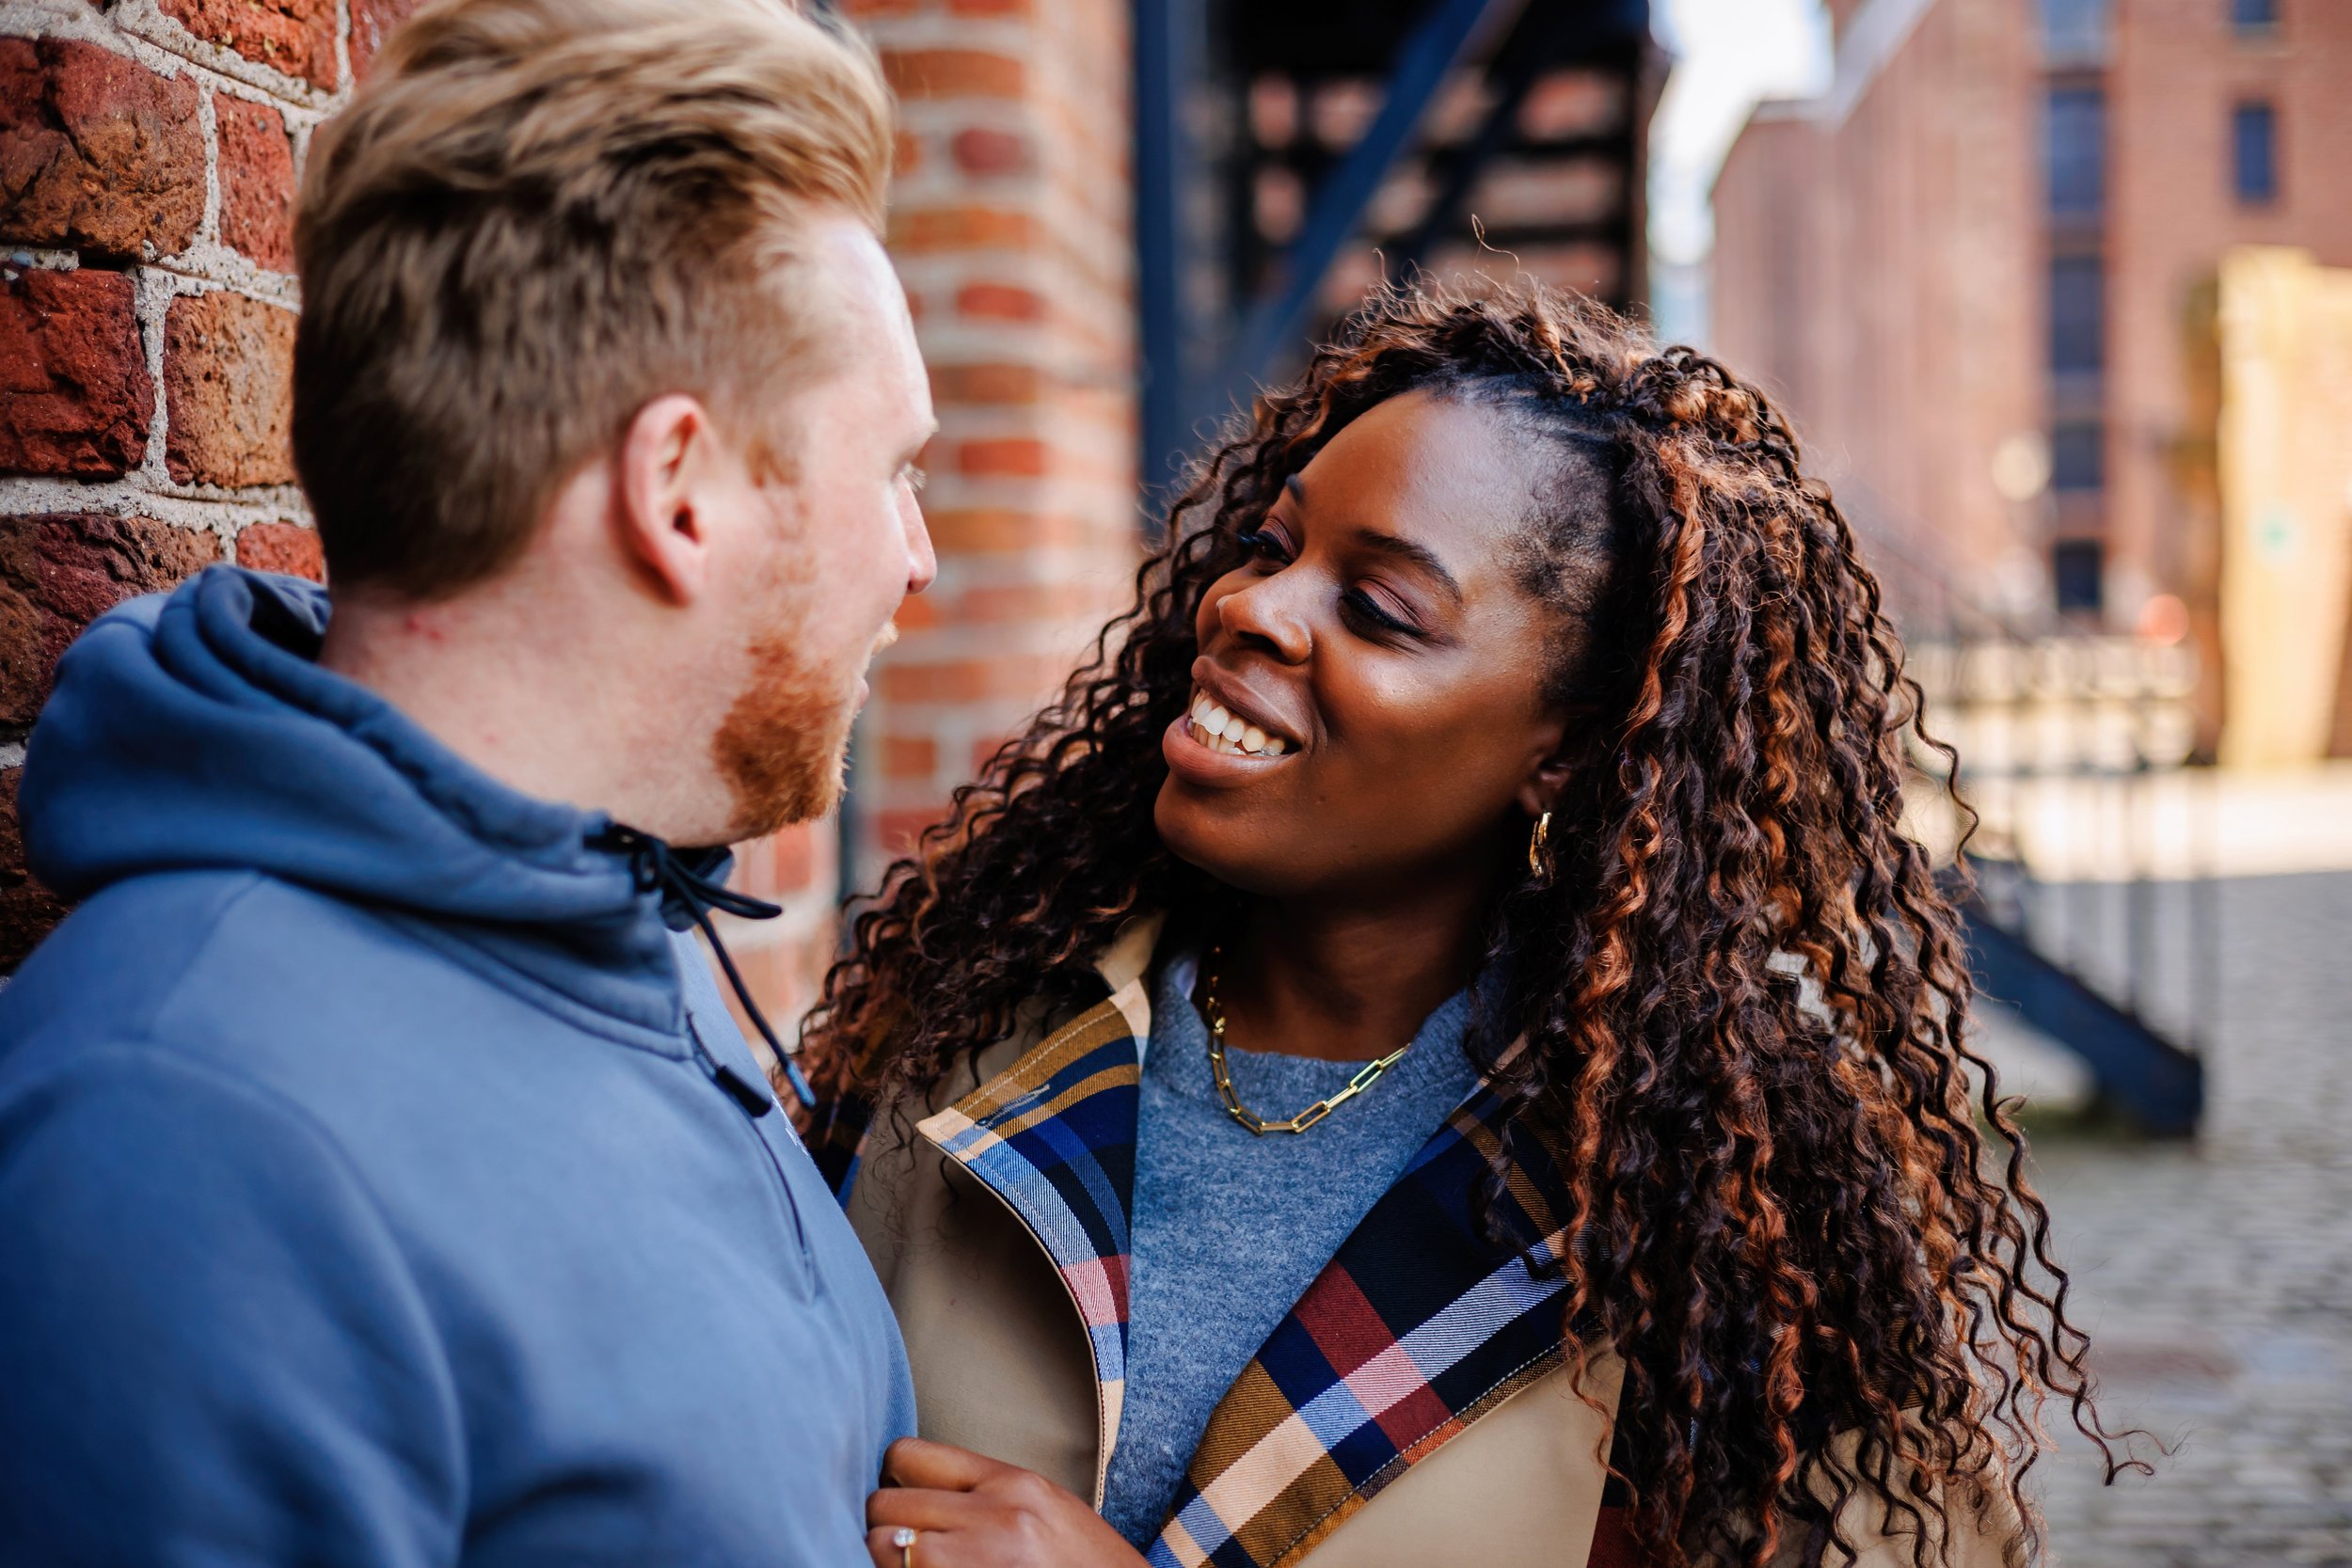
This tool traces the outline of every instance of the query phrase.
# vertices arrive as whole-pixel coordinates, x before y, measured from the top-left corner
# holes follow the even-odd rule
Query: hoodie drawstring
[[[590,847],[628,856],[635,888],[641,893],[658,891],[684,907],[710,946],[743,1009],[771,1051],[790,1088],[804,1108],[815,1106],[815,1097],[791,1051],[786,1049],[757,1005],[708,914],[712,909],[742,918],[759,920],[779,917],[783,907],[727,888],[692,869],[664,840],[616,823],[590,841]]]

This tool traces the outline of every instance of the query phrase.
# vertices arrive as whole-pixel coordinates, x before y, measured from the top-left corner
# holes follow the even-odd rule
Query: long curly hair
[[[1337,432],[1382,400],[1417,388],[1485,404],[1580,458],[1566,472],[1606,488],[1605,529],[1555,483],[1537,495],[1523,580],[1559,605],[1568,659],[1554,685],[1584,708],[1583,756],[1553,811],[1551,876],[1519,875],[1492,909],[1484,949],[1508,978],[1492,1035],[1524,1048],[1473,1047],[1508,1110],[1493,1183],[1532,1146],[1561,1174],[1572,1354],[1613,1349],[1625,1363],[1615,1451],[1638,1498],[1634,1530],[1658,1563],[1850,1560],[1841,1509],[1875,1497],[1925,1568],[1964,1516],[2004,1529],[2012,1560],[2039,1550],[2039,1521],[2022,1491],[2054,1395],[2116,1469],[2138,1462],[2100,1424],[2044,1207],[2026,1180],[2024,1141],[1967,1036],[1972,989],[1955,913],[1925,848],[1900,826],[1909,744],[1934,750],[1878,587],[1827,487],[1804,475],[1790,426],[1761,392],[1689,348],[1656,349],[1634,326],[1587,300],[1524,284],[1380,290],[1288,388],[1264,393],[1192,472],[1127,611],[1105,627],[1090,659],[887,875],[807,1022],[812,1061],[833,1087],[905,1104],[1033,1013],[1097,999],[1090,959],[1139,911],[1205,921],[1239,896],[1164,848],[1153,829],[1163,732],[1189,700],[1196,608],[1283,487]]]

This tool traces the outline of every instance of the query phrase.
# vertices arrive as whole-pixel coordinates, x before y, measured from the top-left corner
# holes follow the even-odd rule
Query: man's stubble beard
[[[751,677],[723,721],[713,741],[714,758],[734,798],[732,841],[757,838],[790,824],[812,820],[833,808],[842,794],[846,755],[856,706],[850,692],[803,665],[789,635],[774,635],[755,642],[750,651]]]

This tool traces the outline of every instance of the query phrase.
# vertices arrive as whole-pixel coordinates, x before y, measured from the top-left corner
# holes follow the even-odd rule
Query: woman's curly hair
[[[1485,945],[1509,979],[1495,1038],[1524,1038],[1518,1052],[1476,1047],[1508,1110],[1502,1150],[1541,1148],[1567,1189],[1566,1313],[1624,1359],[1616,1455],[1639,1498],[1634,1529],[1658,1563],[1849,1560],[1840,1511],[1860,1497],[1872,1522],[1909,1527],[1922,1566],[1963,1516],[2007,1530],[2014,1558],[2040,1544],[2021,1481],[2044,1442],[2039,1413],[2055,1394],[2115,1466],[2125,1462],[2099,1422],[2043,1206],[2025,1179],[2023,1140],[1966,1037],[1972,988],[1954,911],[1924,848],[1900,826],[1908,739],[1933,750],[1877,585],[1826,486],[1804,476],[1790,427],[1761,393],[1695,351],[1654,348],[1637,329],[1588,300],[1521,285],[1382,289],[1286,388],[1265,393],[1196,469],[1138,582],[1137,604],[1104,628],[1091,659],[892,871],[810,1015],[811,1059],[833,1088],[904,1102],[1012,1030],[1025,1005],[1079,1006],[1100,995],[1090,961],[1138,911],[1201,921],[1237,896],[1169,854],[1153,831],[1163,732],[1189,700],[1196,608],[1283,487],[1340,429],[1383,400],[1416,388],[1487,405],[1551,446],[1562,480],[1539,490],[1522,578],[1558,604],[1569,659],[1551,695],[1578,703],[1585,754],[1553,810],[1554,875],[1518,874],[1493,911]]]

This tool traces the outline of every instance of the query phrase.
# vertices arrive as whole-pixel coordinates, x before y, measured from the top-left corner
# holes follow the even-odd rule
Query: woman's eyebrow
[[[1367,549],[1425,572],[1458,606],[1466,596],[1457,580],[1435,553],[1419,544],[1398,536],[1359,527],[1355,532],[1356,541]]]
[[[1458,581],[1435,553],[1422,546],[1401,537],[1360,527],[1355,531],[1355,538],[1366,548],[1424,572],[1459,606],[1465,596]],[[1283,481],[1284,495],[1302,508],[1306,505],[1305,490],[1300,474],[1294,473]]]

